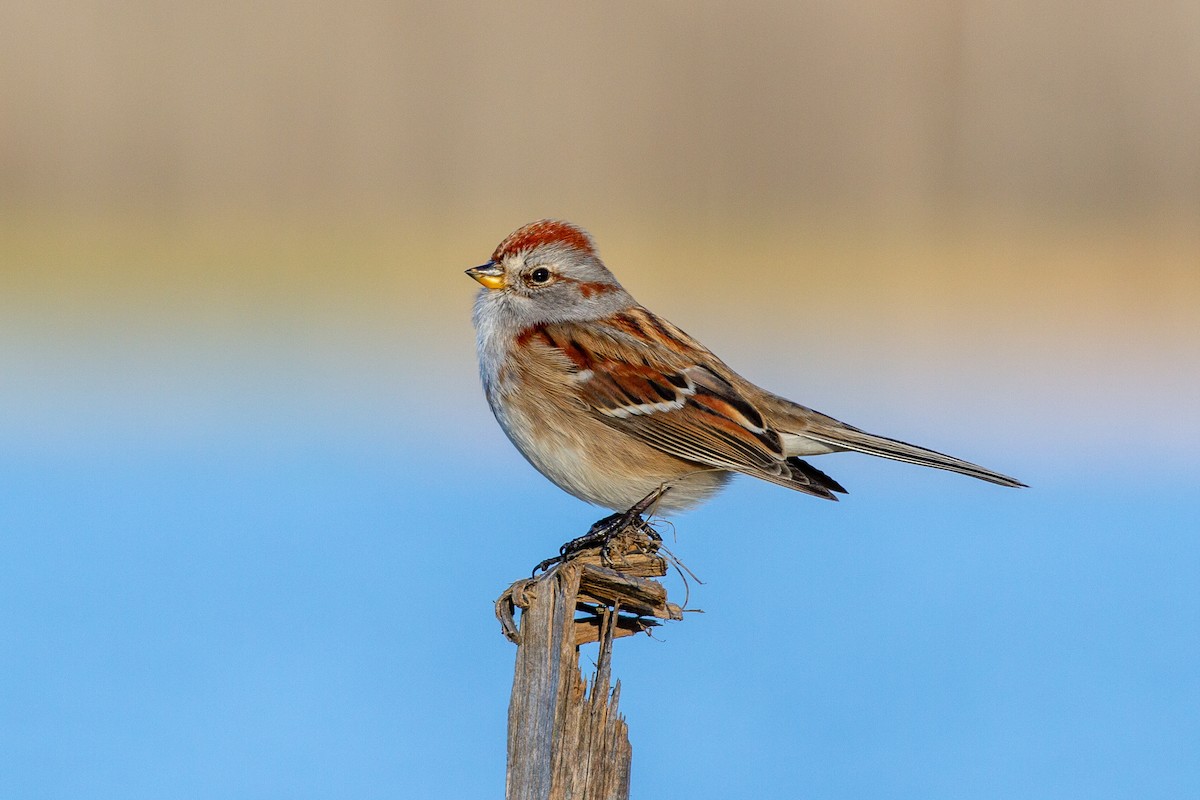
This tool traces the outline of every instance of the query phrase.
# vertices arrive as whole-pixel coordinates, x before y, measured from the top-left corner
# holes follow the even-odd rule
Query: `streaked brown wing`
[[[759,410],[719,373],[725,365],[676,328],[637,307],[610,319],[581,325],[567,322],[546,326],[538,334],[569,359],[577,397],[605,423],[637,437],[661,451],[700,464],[741,472],[802,491],[833,499],[829,489],[842,490],[831,478],[826,486],[814,477],[824,475],[806,464],[787,457],[778,433],[766,422]]]
[[[610,425],[636,435],[658,448],[687,460],[738,470],[752,469],[776,473],[784,456],[779,435],[765,426],[756,410],[733,392],[730,386],[704,367],[694,366],[675,372],[665,372],[640,364],[609,364],[593,370],[592,378],[580,383],[579,390],[585,402]],[[659,391],[668,387],[671,397]]]

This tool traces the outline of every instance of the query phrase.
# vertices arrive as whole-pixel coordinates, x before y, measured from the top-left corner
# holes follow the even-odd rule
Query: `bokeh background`
[[[702,579],[689,602],[707,613],[619,646],[615,665],[635,747],[635,797],[1175,798],[1200,794],[1200,88],[1200,6],[1193,2],[667,3],[176,3],[7,0],[0,8],[0,797],[55,798],[497,797],[503,790],[505,716],[514,653],[490,616],[493,597],[601,513],[556,490],[521,460],[492,421],[477,384],[469,309],[476,286],[462,275],[518,224],[550,215],[591,229],[607,262],[638,299],[699,337],[752,380],[860,426],[963,456],[1027,480],[1022,492],[850,454],[819,460],[852,493],[833,505],[744,479],[710,505],[675,519],[669,545]]]

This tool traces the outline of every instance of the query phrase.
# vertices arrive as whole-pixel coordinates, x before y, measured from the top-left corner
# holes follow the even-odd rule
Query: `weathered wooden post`
[[[624,719],[618,713],[620,682],[610,689],[612,640],[653,628],[661,620],[682,618],[681,608],[668,602],[665,587],[650,578],[666,575],[667,561],[657,553],[657,543],[640,531],[628,531],[610,545],[610,560],[618,569],[602,566],[599,549],[586,551],[535,578],[515,582],[497,599],[496,610],[506,636],[518,646],[509,715],[506,796],[510,800],[624,800],[629,794],[631,751]],[[588,693],[579,666],[579,645],[595,641],[601,643],[596,667]],[[519,630],[513,617],[516,607],[522,609]]]

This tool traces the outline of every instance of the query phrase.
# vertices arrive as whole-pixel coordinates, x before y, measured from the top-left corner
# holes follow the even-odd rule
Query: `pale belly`
[[[570,403],[556,404],[554,408],[539,407],[517,395],[510,395],[502,409],[489,394],[489,403],[503,430],[519,451],[539,472],[565,491],[585,501],[617,511],[624,511],[664,485],[670,487],[655,508],[660,513],[679,511],[700,503],[722,487],[730,478],[731,472],[686,461],[664,453],[623,432],[613,429],[583,409]]]

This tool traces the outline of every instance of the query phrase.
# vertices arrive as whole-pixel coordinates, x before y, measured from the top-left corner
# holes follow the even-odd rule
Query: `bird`
[[[740,473],[829,501],[847,489],[804,459],[846,450],[951,471],[1010,488],[1027,486],[1016,479],[943,453],[868,432],[770,392],[743,378],[691,335],[638,303],[602,262],[593,237],[581,227],[563,220],[543,219],[522,226],[506,237],[484,264],[465,271],[481,285],[473,309],[480,374],[486,399],[497,421],[516,449],[546,478],[575,497],[617,512],[596,523],[576,544],[605,538],[653,505],[655,513],[668,514],[688,509],[709,498]]]

